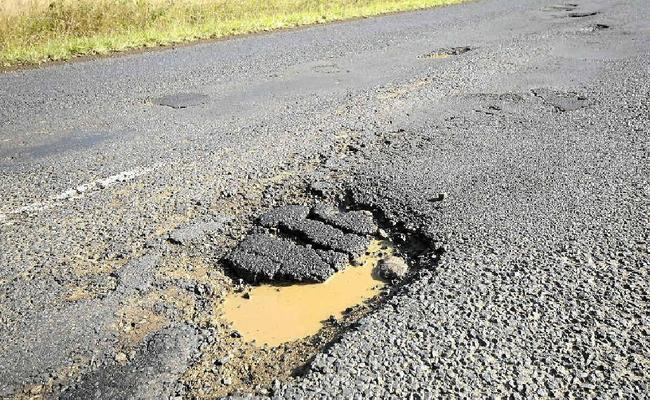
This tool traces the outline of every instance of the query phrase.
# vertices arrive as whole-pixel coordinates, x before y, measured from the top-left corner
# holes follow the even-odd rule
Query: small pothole
[[[546,88],[535,88],[530,90],[534,96],[540,98],[543,102],[545,104],[553,108],[554,111],[562,113],[567,112],[575,111],[586,106],[587,104],[587,98],[575,92],[566,92],[558,91]]]
[[[588,26],[582,29],[582,31],[587,32],[595,32],[603,30],[606,30],[610,28],[610,26],[605,24],[596,23]]]
[[[544,8],[544,11],[571,11],[577,8],[577,4],[571,3],[567,3],[565,4],[558,4],[549,6]]]
[[[600,13],[598,12],[572,12],[566,15],[569,17],[572,18],[581,18],[598,15]]]
[[[321,65],[317,65],[312,68],[313,71],[318,73],[331,74],[338,73],[342,72],[341,68],[338,65],[334,64],[319,64]]]
[[[460,47],[454,47],[444,48],[438,49],[434,51],[423,55],[418,58],[424,59],[437,59],[446,58],[452,56],[457,56],[469,52],[472,48],[465,46]]]
[[[194,93],[177,93],[170,95],[164,96],[154,100],[154,103],[158,105],[165,106],[176,109],[182,109],[195,106],[201,105],[207,102],[207,100],[210,98],[206,95]]]

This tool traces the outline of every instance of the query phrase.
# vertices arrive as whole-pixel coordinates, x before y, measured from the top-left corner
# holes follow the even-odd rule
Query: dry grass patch
[[[386,13],[459,3],[464,0],[235,0],[1,0],[0,5],[0,65],[7,67],[24,64],[33,64],[56,60],[65,60],[78,55],[93,55],[138,48],[166,45],[202,39],[214,38],[375,15]]]

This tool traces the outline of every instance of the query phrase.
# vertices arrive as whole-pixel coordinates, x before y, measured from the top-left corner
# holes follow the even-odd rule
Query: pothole
[[[610,26],[605,24],[596,23],[588,26],[582,29],[583,32],[595,32],[608,29],[610,28]]]
[[[577,8],[577,4],[571,3],[567,3],[565,4],[558,4],[549,6],[544,8],[544,11],[571,11]]]
[[[575,111],[586,106],[587,98],[575,92],[565,92],[557,91],[546,88],[536,88],[531,90],[534,96],[542,99],[545,104],[552,107],[555,112],[568,112]]]
[[[465,46],[461,47],[442,48],[429,53],[423,55],[418,58],[424,59],[437,59],[446,58],[452,56],[457,56],[469,52],[472,48]]]
[[[319,64],[321,65],[317,65],[312,68],[313,71],[318,73],[331,74],[338,73],[342,72],[338,65],[334,64]]]
[[[227,395],[250,394],[270,394],[279,382],[306,372],[312,359],[348,331],[354,328],[357,321],[370,313],[413,278],[422,261],[429,265],[438,256],[415,235],[400,231],[395,225],[388,233],[382,230],[371,212],[359,210],[349,211],[321,204],[310,207],[298,205],[278,207],[260,216],[245,238],[224,258],[224,265],[234,283],[214,306],[213,324],[217,333],[215,339],[201,346],[202,359],[185,374],[184,381],[194,398],[213,398]]]
[[[201,105],[207,102],[209,98],[208,96],[202,94],[192,93],[177,93],[170,95],[164,96],[154,100],[154,103],[158,105],[170,107],[176,109],[182,109],[195,106]]]
[[[387,282],[381,277],[380,262],[386,264],[385,260],[400,260],[405,265],[403,260],[394,255],[395,250],[388,240],[373,240],[368,247],[366,253],[355,260],[354,265],[349,264],[322,283],[286,285],[272,285],[268,284],[251,287],[243,292],[232,293],[227,296],[222,307],[223,316],[242,337],[246,341],[253,342],[257,345],[277,346],[316,334],[322,329],[326,321],[334,322],[345,317],[347,311],[378,295]]]
[[[598,15],[600,13],[598,12],[572,12],[566,15],[571,18],[581,18]]]

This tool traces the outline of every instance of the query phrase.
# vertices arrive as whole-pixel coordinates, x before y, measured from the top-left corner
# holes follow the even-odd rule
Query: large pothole
[[[407,271],[406,264],[400,257],[394,255],[395,250],[389,241],[372,240],[365,254],[356,259],[354,265],[349,264],[321,283],[285,285],[269,284],[251,287],[242,292],[231,293],[226,298],[221,309],[223,316],[246,341],[252,341],[259,346],[276,346],[304,338],[318,333],[327,321],[333,322],[343,319],[347,311],[379,295],[386,283],[385,276],[391,272],[395,275],[405,275]],[[392,267],[388,272],[383,270]]]
[[[234,283],[214,306],[213,324],[217,327],[218,334],[214,341],[203,345],[201,360],[183,377],[196,398],[212,398],[232,394],[270,394],[278,382],[300,374],[306,370],[312,358],[355,326],[355,322],[373,311],[390,296],[394,287],[407,284],[417,269],[424,245],[407,233],[382,230],[371,212],[359,210],[350,211],[318,204],[312,207],[288,206],[276,208],[260,216],[248,235],[224,258],[224,265]]]

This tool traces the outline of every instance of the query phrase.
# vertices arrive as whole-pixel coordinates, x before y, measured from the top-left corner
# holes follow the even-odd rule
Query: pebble
[[[388,258],[380,260],[377,267],[379,276],[386,280],[401,279],[405,276],[408,271],[408,266],[402,258],[393,256],[386,257]]]

